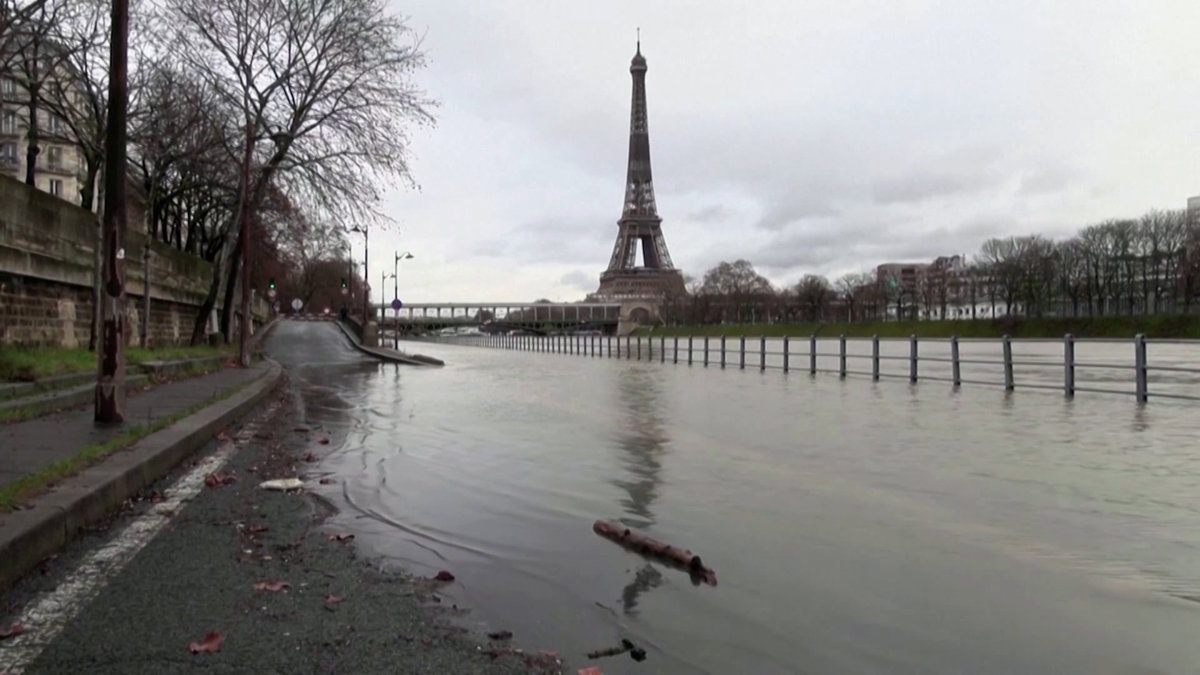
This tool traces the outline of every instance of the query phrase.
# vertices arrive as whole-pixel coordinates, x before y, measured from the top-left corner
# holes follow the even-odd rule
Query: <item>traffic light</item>
[[[341,277],[341,288],[345,289],[346,287],[347,289],[347,282],[345,277]]]
[[[269,279],[268,288],[271,290],[275,290],[276,286],[276,284],[274,279],[273,277]]]

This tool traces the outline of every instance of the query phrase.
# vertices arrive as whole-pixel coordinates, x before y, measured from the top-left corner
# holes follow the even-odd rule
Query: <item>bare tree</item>
[[[806,274],[793,286],[793,291],[799,303],[806,321],[815,322],[822,321],[831,302],[834,298],[833,288],[824,276],[813,274]]]
[[[996,294],[1004,301],[1007,316],[1011,315],[1018,301],[1024,277],[1017,239],[1013,237],[990,239],[984,242],[978,254],[979,261],[987,271],[989,280],[994,284]]]
[[[410,180],[408,161],[408,125],[432,122],[430,101],[410,83],[410,76],[425,63],[418,43],[402,19],[388,14],[384,0],[169,0],[167,14],[178,45],[188,45],[181,57],[188,67],[201,74],[226,104],[239,112],[239,124],[243,129],[240,207],[229,235],[246,230],[248,217],[259,209],[269,184],[278,177],[294,200],[346,220],[377,218],[380,191],[396,178]],[[204,304],[197,326],[216,300],[211,296]],[[235,284],[237,265],[231,267],[228,285]]]
[[[20,86],[25,113],[24,123],[26,134],[25,182],[30,185],[36,185],[37,159],[41,151],[42,133],[41,121],[46,85],[62,75],[64,64],[70,53],[68,47],[57,40],[57,33],[70,12],[68,0],[45,0],[13,15],[21,18],[10,22],[5,41],[7,67],[4,72]]]
[[[731,263],[722,261],[704,274],[700,292],[720,299],[723,306],[721,312],[722,318],[726,318],[726,308],[732,308],[735,321],[741,321],[748,313],[755,301],[774,293],[769,280],[757,273],[752,264],[745,259],[739,259]]]
[[[8,73],[21,54],[21,48],[24,42],[23,29],[37,16],[43,12],[48,0],[33,0],[26,2],[19,0],[0,0],[0,73]]]
[[[72,12],[61,17],[53,34],[54,42],[62,57],[57,74],[47,79],[40,88],[41,101],[58,128],[50,127],[59,140],[68,140],[76,146],[84,162],[84,178],[80,187],[79,204],[90,211],[94,204],[97,177],[103,165],[106,133],[109,77],[110,3],[105,0],[72,0]],[[136,72],[136,53],[134,62],[132,70]]]
[[[1087,285],[1087,274],[1086,261],[1079,240],[1075,238],[1056,243],[1058,291],[1064,299],[1070,303],[1070,315],[1074,317],[1080,316],[1081,305],[1085,297]]]
[[[861,319],[865,308],[869,303],[869,295],[874,286],[874,279],[872,275],[865,273],[848,273],[839,278],[835,283],[836,290],[846,303],[848,311],[848,320],[852,322]]]

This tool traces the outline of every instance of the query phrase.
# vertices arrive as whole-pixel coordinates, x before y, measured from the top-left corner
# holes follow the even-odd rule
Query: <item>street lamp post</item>
[[[363,234],[364,238],[364,279],[363,302],[363,324],[364,330],[369,318],[369,229],[366,227],[354,226],[351,231]]]
[[[402,255],[395,251],[394,260],[394,268],[392,277],[394,282],[394,292],[393,294],[394,300],[398,300],[398,264],[400,260],[412,259],[414,257],[409,251]],[[399,314],[399,308],[394,306],[395,320],[395,347],[398,351],[399,332],[398,328]]]

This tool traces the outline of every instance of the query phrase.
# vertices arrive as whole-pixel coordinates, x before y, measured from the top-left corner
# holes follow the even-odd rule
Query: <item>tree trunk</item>
[[[226,286],[224,293],[224,305],[222,309],[220,320],[220,329],[227,343],[232,341],[231,325],[232,315],[235,308],[234,297],[240,267],[239,263],[243,242],[239,235],[235,246],[232,252]]]
[[[213,265],[210,286],[207,294],[198,311],[192,334],[191,344],[195,345],[200,343],[204,340],[207,323],[215,304],[217,296],[220,290],[220,284],[223,272],[222,268],[225,257],[224,253],[229,249],[230,232],[226,231],[223,235],[223,240],[212,260]]]
[[[38,114],[39,108],[38,103],[37,86],[32,84],[30,86],[28,105],[29,117],[27,140],[25,183],[31,186],[36,186],[36,164],[40,149],[39,142],[40,138],[38,121]]]
[[[93,158],[87,158],[85,179],[80,191],[80,206],[85,209],[92,210],[95,197],[95,189],[96,179],[100,169],[100,160]]]

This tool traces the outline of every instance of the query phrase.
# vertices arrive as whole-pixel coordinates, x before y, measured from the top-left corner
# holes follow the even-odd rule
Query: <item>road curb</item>
[[[118,507],[128,498],[167,473],[235,420],[248,414],[272,392],[283,376],[283,366],[269,359],[266,372],[234,394],[143,438],[127,448],[59,484],[51,491],[35,499],[30,508],[0,516],[0,590],[6,590],[43,560],[69,542],[85,527],[99,520]]]
[[[373,356],[382,360],[419,366],[444,366],[444,362],[435,358],[419,354],[407,355],[388,349],[379,349],[363,346],[355,336],[349,331],[341,321],[333,321],[338,327],[353,347],[361,352]]]

